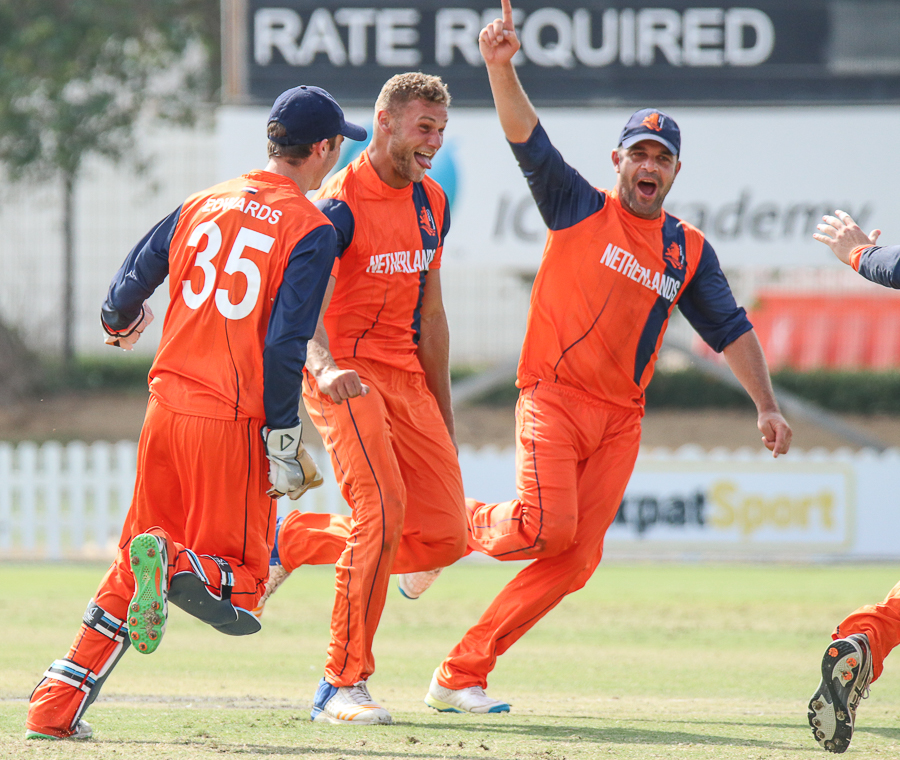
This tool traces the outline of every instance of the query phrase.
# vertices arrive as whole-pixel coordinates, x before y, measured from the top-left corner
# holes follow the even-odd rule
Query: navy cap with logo
[[[631,116],[620,134],[619,145],[626,148],[642,140],[650,139],[658,142],[665,146],[673,155],[679,156],[681,144],[680,130],[674,119],[658,109],[643,109],[636,112]]]
[[[346,121],[342,110],[335,99],[324,89],[313,86],[302,85],[286,91],[276,99],[269,116],[268,123],[279,122],[285,129],[287,135],[280,137],[269,137],[271,141],[283,146],[294,145],[308,145],[340,134],[348,138],[359,141],[365,140],[367,136],[367,129]]]

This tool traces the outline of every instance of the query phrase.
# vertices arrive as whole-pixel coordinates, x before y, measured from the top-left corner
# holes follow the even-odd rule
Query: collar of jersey
[[[285,176],[262,170],[253,170],[242,176],[248,180],[283,186],[290,188],[299,193],[299,189],[294,181]]]
[[[380,197],[402,199],[411,196],[413,187],[412,181],[406,187],[400,188],[394,188],[385,183],[377,174],[369,159],[367,150],[364,150],[357,160],[357,171],[360,181],[369,189],[377,193]]]
[[[628,211],[623,207],[616,191],[613,189],[606,192],[608,199],[614,202],[615,205],[622,221],[631,226],[652,230],[658,229],[662,227],[665,221],[666,212],[662,210],[659,217],[652,219],[644,219],[633,214]]]

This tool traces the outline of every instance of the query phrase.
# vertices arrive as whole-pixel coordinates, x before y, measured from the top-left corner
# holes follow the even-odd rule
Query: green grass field
[[[511,715],[481,716],[436,714],[422,703],[433,669],[518,567],[496,563],[469,563],[449,568],[423,599],[411,603],[392,590],[376,643],[378,670],[369,683],[374,696],[391,711],[396,725],[368,729],[310,723],[309,705],[322,670],[333,584],[332,568],[305,568],[295,574],[269,603],[260,634],[241,639],[222,636],[174,608],[162,646],[154,656],[128,652],[87,715],[96,732],[90,742],[24,742],[26,699],[50,661],[65,654],[86,604],[102,574],[102,566],[0,565],[4,590],[0,606],[0,758],[96,758],[176,760],[187,758],[357,758],[573,760],[601,758],[760,758],[826,758],[813,741],[805,717],[807,700],[817,684],[820,658],[833,625],[856,606],[881,599],[900,576],[900,567],[882,565],[845,567],[603,564],[586,588],[566,600],[498,662],[488,692],[513,703]],[[856,734],[846,757],[900,757],[900,676],[889,659],[884,675],[860,710]]]

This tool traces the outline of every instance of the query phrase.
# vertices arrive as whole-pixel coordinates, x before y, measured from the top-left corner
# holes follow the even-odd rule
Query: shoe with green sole
[[[129,638],[135,649],[140,653],[149,654],[154,652],[160,644],[165,630],[167,618],[167,559],[165,541],[154,535],[144,533],[132,539],[129,550],[131,567],[135,582],[135,592],[129,605],[127,618]]]

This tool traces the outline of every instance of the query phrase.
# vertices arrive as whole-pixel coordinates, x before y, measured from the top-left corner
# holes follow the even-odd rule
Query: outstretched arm
[[[772,452],[774,457],[786,453],[789,449],[792,437],[792,430],[780,412],[771,383],[765,357],[755,331],[751,330],[746,332],[724,348],[723,354],[731,370],[750,396],[757,408],[758,414],[758,428],[763,434],[763,444]]]
[[[510,0],[502,0],[502,19],[496,19],[485,27],[479,35],[479,48],[487,66],[488,74],[496,109],[506,138],[512,143],[525,143],[538,123],[538,117],[517,76],[512,59],[521,46],[515,31]]]
[[[876,243],[881,231],[876,229],[867,236],[846,212],[838,210],[834,216],[829,215],[823,216],[823,222],[817,226],[818,231],[813,237],[829,246],[840,260],[854,268],[864,277],[878,284],[900,290],[900,249],[898,245],[878,247]]]
[[[816,226],[818,231],[812,235],[815,239],[829,246],[839,260],[846,264],[851,264],[850,256],[854,249],[860,246],[874,246],[882,231],[875,229],[867,236],[848,213],[837,209],[834,216],[829,215],[823,216],[823,222]]]

